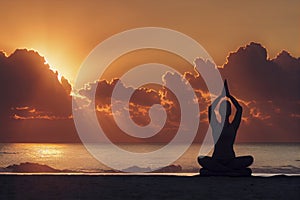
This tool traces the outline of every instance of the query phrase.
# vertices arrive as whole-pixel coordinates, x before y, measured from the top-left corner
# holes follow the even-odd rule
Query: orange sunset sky
[[[240,101],[244,109],[238,142],[300,142],[299,128],[300,120],[300,95],[299,91],[300,79],[300,1],[293,0],[285,1],[240,1],[236,0],[228,1],[167,0],[155,1],[138,0],[86,1],[73,0],[53,1],[0,1],[0,91],[2,92],[0,104],[0,142],[79,142],[75,129],[72,117],[71,89],[81,64],[88,55],[99,43],[113,35],[129,29],[141,27],[162,27],[179,31],[193,38],[204,47],[216,63],[223,78],[228,79],[230,90]],[[196,91],[201,114],[197,139],[201,139],[207,128],[207,108],[211,102],[203,81],[186,61],[169,53],[150,49],[142,51],[132,52],[116,60],[105,73],[106,80],[99,80],[96,96],[97,116],[102,118],[100,122],[111,139],[117,142],[137,141],[133,138],[128,138],[114,123],[111,116],[110,98],[115,82],[111,78],[117,78],[130,68],[139,64],[151,62],[160,62],[178,69]],[[167,111],[168,119],[164,129],[157,135],[145,142],[168,142],[176,132],[180,118],[179,107],[175,97],[164,88],[156,87],[150,92],[145,88],[136,91],[132,99],[130,110],[133,120],[140,125],[146,125],[149,121],[148,110],[154,104],[162,104]],[[88,101],[90,87],[77,91]],[[170,74],[165,77],[167,82],[179,77]],[[125,91],[131,89],[123,85]],[[65,77],[58,81],[61,76]],[[93,88],[93,83],[89,83]]]
[[[0,1],[0,24],[1,28],[0,35],[0,48],[9,55],[17,48],[27,48],[36,50],[47,59],[52,68],[57,70],[73,83],[82,61],[97,44],[112,35],[128,29],[147,26],[155,26],[168,28],[180,31],[197,40],[208,52],[213,58],[217,65],[223,65],[229,52],[233,51],[251,41],[261,42],[268,50],[269,57],[274,58],[282,49],[286,50],[296,57],[300,56],[300,14],[299,10],[300,2],[296,0],[284,1],[274,1],[270,0],[262,1],[200,1],[196,0],[180,1],[165,0],[159,1],[133,0],[124,1],[120,0],[104,1],[82,1],[76,0],[70,1],[66,0],[60,1],[20,1]]]

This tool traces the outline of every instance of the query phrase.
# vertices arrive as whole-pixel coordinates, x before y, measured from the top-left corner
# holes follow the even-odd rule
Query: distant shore
[[[0,175],[0,199],[181,199],[179,200],[188,199],[300,199],[300,176],[247,177],[211,177],[187,176],[149,175],[130,175],[126,176],[114,175],[100,175],[96,176],[78,175],[30,175],[26,176],[20,175]]]

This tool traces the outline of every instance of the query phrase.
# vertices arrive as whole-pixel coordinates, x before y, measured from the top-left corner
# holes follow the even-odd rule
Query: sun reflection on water
[[[37,144],[39,145],[34,145],[35,153],[37,157],[42,157],[40,158],[49,157],[61,157],[63,156],[63,152],[62,151],[60,145],[56,144]]]
[[[40,149],[38,152],[42,158],[43,157],[53,156],[57,157],[61,156],[61,152],[60,150],[45,148],[47,149]]]

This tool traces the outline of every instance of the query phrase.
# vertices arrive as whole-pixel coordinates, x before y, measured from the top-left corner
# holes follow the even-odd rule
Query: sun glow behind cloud
[[[52,66],[51,63],[45,58],[47,57],[44,57],[45,61],[44,65],[45,63],[45,65],[49,65],[51,70],[55,72],[56,74],[57,72],[58,81],[59,79],[60,83],[63,76],[59,71],[59,70],[54,67],[53,68],[53,64]]]
[[[27,49],[28,51],[32,51],[37,52],[42,58],[43,56],[44,62],[45,60],[44,65],[48,65],[50,70],[57,74],[58,80],[61,82],[62,77],[68,78],[66,79],[69,80],[69,78],[66,74],[66,71],[68,71],[68,68],[62,68],[59,66],[67,66],[63,64],[65,63],[63,60],[59,59],[56,60],[55,58],[55,54],[54,56],[49,55],[49,53],[44,53],[46,52],[39,48],[28,48],[24,47],[19,49]],[[3,52],[6,56],[12,54],[10,53],[8,54],[7,52],[3,51]]]
[[[70,59],[74,58],[71,56],[66,52],[59,49],[55,51],[52,50],[46,47],[48,45],[38,44],[34,44],[31,48],[27,48],[25,49],[32,50],[39,53],[39,55],[43,57],[45,61],[44,63],[45,65],[49,65],[49,68],[54,72],[58,74],[58,79],[61,83],[61,78],[64,77],[71,83],[72,83],[74,76],[74,71],[70,66],[73,64],[70,64]]]

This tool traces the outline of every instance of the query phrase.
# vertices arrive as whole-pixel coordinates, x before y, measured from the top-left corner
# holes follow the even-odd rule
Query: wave
[[[150,173],[198,173],[200,168],[183,168],[179,165],[170,165],[157,170],[152,171],[151,168],[141,168],[137,166],[133,166],[125,169],[121,171],[110,169],[100,169],[102,168],[91,170],[85,169],[81,170],[63,169],[64,170],[54,168],[50,166],[42,164],[37,163],[25,162],[26,163],[15,164],[0,168],[0,172],[19,173],[124,173],[124,171],[129,172],[133,172],[137,173],[147,171],[151,171]],[[275,167],[265,166],[258,168],[251,168],[253,173],[257,173],[272,174],[270,173],[279,174],[300,174],[300,168],[290,165],[284,165],[286,166]]]

